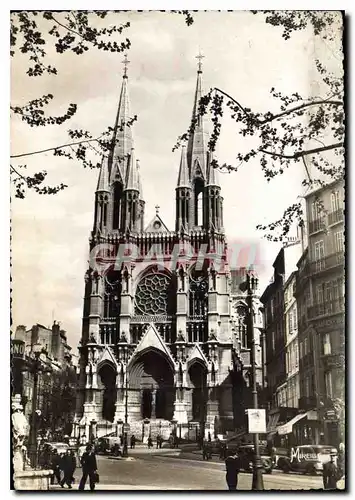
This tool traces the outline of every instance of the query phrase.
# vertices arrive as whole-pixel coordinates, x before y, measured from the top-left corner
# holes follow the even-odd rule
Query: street
[[[100,477],[100,482],[97,486],[98,490],[177,490],[226,490],[225,471],[224,462],[204,462],[197,457],[193,458],[184,458],[188,454],[179,454],[181,450],[156,450],[149,452],[143,450],[135,449],[128,460],[105,456],[98,456],[98,469]],[[275,470],[272,475],[264,475],[264,489],[292,490],[301,489],[322,489],[322,478],[318,476],[310,476],[290,474],[285,474]],[[238,490],[251,490],[252,475],[248,473],[239,473]],[[75,473],[76,480],[73,489],[78,487],[81,470],[77,469]],[[53,488],[63,491],[58,485]],[[89,489],[88,483],[85,489]]]

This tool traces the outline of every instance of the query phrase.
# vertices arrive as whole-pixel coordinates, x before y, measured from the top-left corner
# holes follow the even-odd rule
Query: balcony
[[[328,214],[328,225],[330,226],[344,221],[344,210],[342,209],[338,209]]]
[[[336,368],[340,368],[345,366],[345,362],[344,358],[345,357],[338,354],[326,354],[321,357],[325,371],[330,370]]]
[[[319,218],[309,222],[308,226],[308,230],[310,235],[319,231],[325,230],[323,218]]]
[[[345,309],[344,304],[344,297],[336,299],[330,301],[319,303],[307,308],[308,318],[313,319],[320,317],[334,314],[343,313]]]
[[[317,401],[316,396],[310,396],[306,397],[303,397],[299,398],[299,408],[305,410],[307,410],[315,408],[317,405]]]
[[[331,254],[321,259],[315,261],[311,261],[309,265],[309,274],[315,274],[324,271],[328,270],[333,269],[339,266],[344,266],[345,257],[344,256],[344,252],[336,252],[338,253]]]

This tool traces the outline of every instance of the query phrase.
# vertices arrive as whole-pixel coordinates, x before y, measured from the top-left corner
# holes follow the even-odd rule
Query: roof
[[[165,232],[170,232],[166,225],[164,223],[159,215],[160,214],[156,214],[152,220],[150,222],[146,228],[145,231],[146,232],[160,233]]]

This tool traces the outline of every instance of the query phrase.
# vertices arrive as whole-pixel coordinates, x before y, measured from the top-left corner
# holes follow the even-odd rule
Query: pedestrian
[[[160,436],[158,433],[156,440],[156,447],[158,450],[159,446]]]
[[[76,468],[76,460],[74,454],[72,450],[68,449],[66,453],[62,458],[61,465],[61,467],[63,471],[63,478],[60,483],[62,488],[64,488],[64,484],[67,484],[68,488],[72,489],[73,476]]]
[[[130,445],[131,449],[134,449],[135,447],[135,443],[136,439],[134,434],[133,433],[131,437],[131,441]]]
[[[336,453],[331,451],[330,456],[330,461],[324,464],[323,467],[323,481],[324,489],[329,490],[333,490],[337,489],[337,488],[336,484],[339,478],[339,472],[337,466],[335,462]]]
[[[211,439],[211,435],[209,431],[208,434],[208,442],[209,442],[213,441]]]
[[[238,476],[240,469],[240,460],[237,452],[230,451],[225,461],[226,469],[226,480],[229,490],[237,490],[238,480]]]
[[[341,477],[345,475],[345,447],[343,443],[342,442],[339,444],[339,448],[337,460],[337,465],[340,478]]]
[[[149,449],[154,446],[153,445],[153,444],[151,436],[149,436],[148,439],[148,444],[147,442],[148,446],[148,450]]]
[[[120,438],[120,443],[122,447],[123,445],[123,436],[121,433]]]
[[[220,445],[220,459],[221,459],[225,460],[227,457],[227,446],[225,442],[221,442]]]
[[[97,467],[96,456],[94,452],[91,444],[87,444],[86,450],[83,454],[81,459],[82,469],[83,474],[79,484],[79,490],[85,490],[85,485],[89,475],[90,489],[92,492],[95,488],[95,484],[97,476]]]
[[[54,484],[54,478],[56,478],[58,484],[60,484],[61,479],[60,464],[61,459],[56,449],[54,449],[52,453],[51,463],[51,467],[53,471],[53,475],[51,480],[51,484]]]

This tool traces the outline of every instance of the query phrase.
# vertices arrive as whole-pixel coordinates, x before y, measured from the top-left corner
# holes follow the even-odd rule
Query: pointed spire
[[[177,186],[177,188],[182,187],[190,187],[189,175],[188,168],[187,159],[186,146],[184,145],[183,144],[181,154],[181,158],[179,172]]]
[[[217,169],[212,166],[213,154],[211,151],[208,156],[208,169],[207,186],[213,186],[220,187],[220,185],[218,177],[218,173]]]
[[[109,192],[109,186],[108,179],[109,181],[108,164],[108,159],[107,157],[103,157],[102,161],[99,175],[98,180],[96,192],[104,191]]]
[[[127,181],[126,185],[125,190],[134,190],[139,191],[139,185],[138,174],[137,165],[134,158],[134,148],[132,148],[131,151],[128,164]]]
[[[191,177],[193,176],[193,172],[195,161],[197,158],[201,167],[203,176],[206,178],[206,146],[208,138],[205,130],[204,117],[198,117],[199,105],[200,100],[203,95],[202,86],[202,65],[201,61],[203,57],[200,53],[196,58],[199,60],[198,65],[197,77],[195,94],[192,117],[192,122],[196,121],[194,128],[194,130],[190,136],[188,141],[187,152],[187,156]]]
[[[138,158],[136,161],[136,165],[138,181],[139,197],[140,200],[143,200],[143,193],[141,179],[140,168],[140,164]]]
[[[128,90],[128,85],[127,66],[129,62],[126,54],[123,62],[124,66],[124,71],[116,121],[114,128],[113,139],[115,143],[113,153],[112,163],[113,165],[120,159],[127,158],[133,146],[132,128],[126,124],[130,121],[130,106]],[[122,162],[123,168],[127,164],[126,162]],[[122,174],[124,178],[126,173],[124,170]]]

